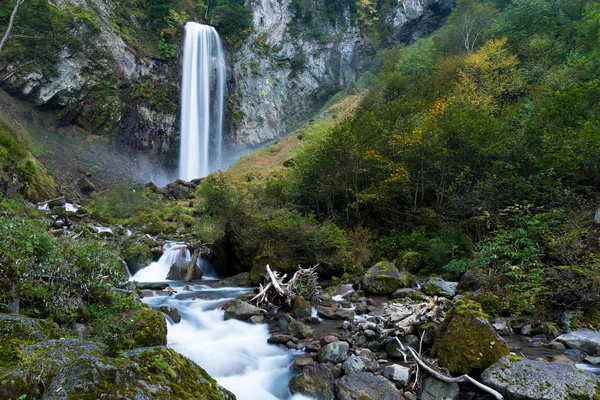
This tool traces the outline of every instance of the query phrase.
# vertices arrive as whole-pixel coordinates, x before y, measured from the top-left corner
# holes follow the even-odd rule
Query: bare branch
[[[1,52],[4,45],[9,36],[13,26],[15,16],[18,10],[18,7],[26,0],[17,0],[16,2],[13,10],[10,17],[8,26],[6,31],[3,37],[0,41],[0,52]]]

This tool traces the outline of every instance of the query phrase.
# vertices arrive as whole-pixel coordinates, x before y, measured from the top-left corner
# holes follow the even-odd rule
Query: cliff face
[[[382,45],[411,41],[435,28],[442,17],[449,12],[451,4],[436,0],[415,0],[399,1],[389,8],[375,11],[380,30],[386,32],[386,37],[377,37],[359,22],[356,10],[352,10],[348,4],[337,10],[335,17],[320,16],[326,4],[317,0],[310,3],[316,16],[309,21],[298,20],[299,11],[294,14],[292,0],[256,0],[251,3],[254,14],[254,29],[239,51],[233,55],[233,94],[239,103],[238,114],[233,118],[229,136],[231,143],[238,145],[255,145],[289,132],[300,121],[310,117],[317,107],[323,103],[333,94],[351,85],[360,73],[366,69],[375,54],[374,40],[378,40]]]
[[[0,84],[3,89],[40,107],[55,110],[59,124],[75,124],[90,132],[101,134],[118,133],[131,148],[163,154],[176,154],[179,139],[178,122],[180,67],[179,54],[160,58],[149,56],[142,46],[132,45],[131,37],[144,34],[148,27],[148,20],[133,13],[124,17],[123,3],[104,0],[63,0],[56,2],[57,15],[73,15],[67,34],[77,39],[74,44],[65,39],[53,48],[53,57],[41,56],[39,64],[23,55],[3,54],[0,58]],[[375,51],[373,35],[350,2],[345,2],[326,16],[327,1],[321,0],[308,1],[308,10],[314,10],[315,16],[309,18],[298,9],[296,0],[251,0],[249,4],[253,11],[253,27],[251,33],[237,50],[229,50],[228,88],[227,143],[235,148],[255,145],[277,137],[293,129],[297,123],[307,118],[334,93],[349,86],[368,65]],[[385,37],[378,39],[381,44],[409,41],[431,30],[450,9],[445,0],[406,0],[377,11],[377,19],[385,28]]]

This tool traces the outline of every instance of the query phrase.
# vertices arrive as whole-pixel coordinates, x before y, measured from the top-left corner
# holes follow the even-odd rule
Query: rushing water
[[[181,133],[179,178],[187,180],[204,177],[219,168],[221,163],[222,143],[223,105],[225,82],[225,62],[221,42],[218,34],[213,27],[192,22],[188,22],[185,27],[183,74],[181,102]]]
[[[233,392],[239,400],[254,400],[309,399],[298,395],[291,397],[287,385],[293,374],[289,367],[293,360],[296,352],[266,343],[270,335],[266,324],[252,324],[235,320],[224,320],[224,312],[219,305],[251,290],[247,288],[211,288],[205,280],[187,285],[184,290],[183,282],[165,281],[166,274],[173,263],[182,259],[189,259],[189,252],[184,244],[169,242],[161,259],[138,272],[132,279],[141,282],[168,282],[174,290],[175,294],[171,296],[145,297],[143,301],[155,309],[163,305],[179,309],[182,319],[178,324],[168,321],[167,345],[199,364],[224,387]]]

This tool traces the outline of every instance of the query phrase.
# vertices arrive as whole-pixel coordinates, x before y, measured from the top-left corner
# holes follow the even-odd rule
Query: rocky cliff
[[[59,124],[74,124],[96,134],[119,134],[127,145],[136,149],[174,156],[179,138],[177,126],[180,68],[178,48],[167,55],[148,49],[154,39],[147,40],[150,23],[147,15],[135,9],[135,2],[104,0],[62,0],[53,5],[39,1],[38,7],[47,7],[48,23],[37,28],[37,34],[44,35],[42,51],[38,42],[15,37],[11,39],[0,57],[0,84],[3,89],[41,108],[54,110]],[[365,11],[348,1],[329,2],[322,0],[251,0],[247,6],[253,10],[253,28],[239,47],[227,49],[229,62],[227,132],[228,144],[234,147],[256,145],[292,130],[298,122],[306,119],[334,93],[349,86],[370,66],[377,47],[401,41],[407,42],[433,29],[450,9],[445,0],[427,0],[387,1],[385,6]],[[24,5],[20,12],[23,21],[37,11]],[[171,28],[159,32],[180,40],[182,31],[174,33]],[[192,18],[201,18],[192,13],[182,15]],[[48,39],[48,30],[53,33],[53,39]]]

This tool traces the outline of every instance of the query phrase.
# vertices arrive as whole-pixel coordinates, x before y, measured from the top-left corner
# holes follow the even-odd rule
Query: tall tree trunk
[[[10,35],[13,25],[15,16],[18,10],[18,7],[26,0],[17,0],[16,2],[13,10],[10,17],[8,26],[4,35],[0,42],[0,52],[1,52],[6,41]]]

